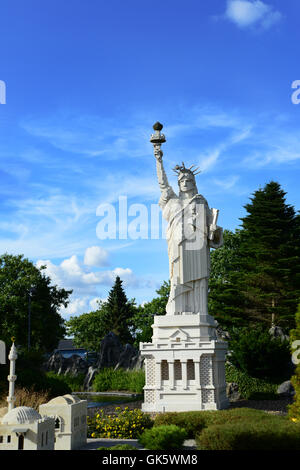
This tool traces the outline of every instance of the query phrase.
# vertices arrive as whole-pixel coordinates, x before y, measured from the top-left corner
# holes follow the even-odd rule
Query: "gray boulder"
[[[92,366],[90,366],[84,380],[84,385],[83,383],[84,390],[89,391],[91,390],[92,383],[94,379],[96,374],[98,373],[99,369],[96,368]]]
[[[86,374],[88,369],[88,365],[86,361],[77,355],[73,355],[67,358],[62,356],[60,353],[56,352],[57,353],[52,354],[44,366],[45,371],[52,371],[59,375],[63,375],[70,374],[74,376],[78,375],[79,373]]]
[[[240,395],[238,384],[233,382],[231,383],[227,383],[226,386],[226,394],[230,402],[231,401],[236,401],[240,399],[241,397],[241,393]]]
[[[224,341],[226,341],[230,340],[230,336],[229,332],[221,328],[221,326],[217,324],[215,332],[216,332],[217,339]]]
[[[287,398],[292,397],[295,395],[295,391],[293,386],[290,380],[288,380],[279,385],[279,386],[277,390],[277,394],[281,396],[282,398],[286,397]]]
[[[285,340],[289,340],[289,336],[284,333],[281,327],[273,325],[269,330],[269,334],[270,334],[272,338],[279,338],[283,341]]]
[[[120,341],[118,336],[114,332],[109,332],[103,339],[101,342],[99,356],[96,366],[98,369],[105,368],[115,368],[120,361],[120,357],[124,349],[124,347]]]
[[[89,366],[84,382],[84,390],[90,390],[96,374],[103,368],[113,368],[116,370],[120,368],[127,369],[125,370],[139,369],[143,367],[144,360],[141,356],[139,351],[138,351],[130,344],[123,345],[120,341],[118,336],[115,333],[111,332],[105,336],[101,342],[98,356],[98,360],[95,366]]]

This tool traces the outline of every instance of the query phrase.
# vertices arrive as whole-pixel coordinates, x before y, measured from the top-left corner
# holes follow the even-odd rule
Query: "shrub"
[[[255,422],[261,420],[266,419],[270,416],[263,411],[247,408],[233,408],[235,409],[223,410],[214,410],[187,412],[170,412],[157,415],[154,421],[154,426],[167,425],[173,424],[186,430],[188,438],[193,438],[205,428],[211,425],[233,423],[241,421],[251,421]]]
[[[205,416],[202,411],[197,411],[193,412],[168,412],[159,414],[155,416],[154,422],[154,426],[169,425],[175,425],[186,430],[188,438],[194,438],[194,436],[202,431],[206,425]]]
[[[105,415],[102,409],[93,417],[88,419],[88,436],[95,438],[121,438],[125,439],[132,438],[138,438],[141,433],[146,429],[152,427],[153,423],[150,417],[139,409],[129,410],[127,406],[122,412],[120,407],[115,407],[115,413],[111,415]]]
[[[95,375],[95,376],[92,387],[94,392],[100,392],[105,391],[112,390],[112,379],[114,372],[115,372],[113,368],[105,368],[101,370]]]
[[[240,370],[232,364],[227,362],[225,368],[226,378],[226,382],[234,382],[238,384],[240,394],[242,398],[249,399],[258,399],[259,394],[263,394],[267,397],[272,397],[272,399],[275,399],[277,389],[281,382],[280,381],[276,383],[272,382],[259,378],[252,377],[248,374]]]
[[[153,450],[159,450],[180,449],[182,446],[184,441],[187,437],[187,432],[182,428],[173,424],[169,425],[162,425],[153,427],[144,431],[142,435],[140,436],[139,441],[146,449]]]
[[[136,447],[129,444],[120,444],[109,447],[106,447],[102,446],[96,449],[99,450],[134,450],[138,449]]]
[[[58,375],[57,377],[58,377],[69,386],[72,392],[81,391],[83,391],[83,386],[85,375],[82,373],[80,373],[76,375],[75,376],[71,374]]]
[[[291,379],[291,382],[294,388],[295,392],[293,403],[288,407],[288,415],[292,421],[300,423],[300,361],[296,366],[295,372]],[[300,341],[300,303],[297,310],[295,320],[296,328],[290,331],[290,338],[291,348],[292,354],[296,353],[296,360],[300,360],[300,353],[297,354],[297,350],[299,346],[294,347],[293,345],[294,341]]]
[[[51,397],[59,396],[71,393],[72,391],[71,387],[68,384],[66,379],[64,375],[59,375],[53,372],[50,372],[46,373],[46,379],[45,384],[46,390],[48,390]]]
[[[136,371],[132,370],[126,371],[128,370],[120,369],[115,370],[112,368],[103,368],[100,372],[96,374],[93,384],[93,389],[95,392],[108,391],[130,391],[138,393],[142,393],[145,382],[145,375],[143,370]]]
[[[272,338],[268,331],[263,326],[257,326],[250,329],[246,327],[234,329],[230,334],[229,347],[231,353],[230,358],[230,362],[235,365],[238,369],[252,377],[261,378],[267,378],[280,381],[279,383],[288,378],[287,373],[288,367],[290,363],[290,354],[289,341],[278,338]]]
[[[200,450],[299,450],[300,446],[300,425],[292,423],[286,419],[278,417],[270,417],[270,419],[256,422],[244,421],[233,423],[213,425],[208,427],[202,431],[200,435],[196,437],[197,448]]]

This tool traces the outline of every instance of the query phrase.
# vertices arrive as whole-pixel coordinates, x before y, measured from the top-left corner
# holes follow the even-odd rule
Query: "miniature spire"
[[[7,398],[8,406],[8,411],[12,410],[14,407],[14,405],[16,398],[14,395],[15,383],[17,377],[15,374],[15,362],[18,356],[17,353],[17,349],[14,343],[14,338],[12,338],[13,342],[8,358],[10,362],[10,372],[8,377],[9,385],[9,394]]]

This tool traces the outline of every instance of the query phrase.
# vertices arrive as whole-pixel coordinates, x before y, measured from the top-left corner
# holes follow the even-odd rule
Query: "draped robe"
[[[159,204],[162,209],[163,216],[168,222],[166,235],[168,246],[169,266],[171,286],[170,294],[166,310],[168,315],[183,314],[207,314],[208,281],[210,269],[210,247],[217,248],[222,245],[222,239],[223,233],[222,228],[217,226],[216,230],[211,235],[208,227],[212,224],[216,209],[210,209],[206,200],[202,195],[197,194],[190,199],[185,199],[176,195],[170,187],[162,193]]]

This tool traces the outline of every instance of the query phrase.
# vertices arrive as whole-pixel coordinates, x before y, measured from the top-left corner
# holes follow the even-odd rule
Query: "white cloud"
[[[246,140],[251,134],[251,126],[248,126],[243,129],[241,129],[222,142],[218,144],[215,148],[209,151],[204,155],[200,157],[200,159],[197,164],[200,168],[202,172],[209,170],[216,165],[219,159],[223,153],[233,146],[242,142]]]
[[[128,125],[129,119],[126,126],[118,126],[114,121],[95,115],[77,115],[67,112],[59,112],[54,115],[39,120],[33,119],[29,116],[20,123],[21,127],[31,135],[42,138],[49,142],[52,146],[61,150],[90,157],[99,157],[113,159],[119,159],[125,156],[134,158],[147,154],[148,138],[148,133],[146,138],[146,129],[138,124]]]
[[[113,270],[95,271],[89,271],[81,264],[76,255],[72,255],[71,257],[64,260],[58,265],[54,264],[51,260],[39,260],[35,263],[37,267],[46,266],[44,271],[51,279],[53,284],[57,285],[61,288],[72,289],[77,295],[81,294],[88,295],[97,295],[99,288],[103,286],[112,286],[117,276],[119,276],[124,282],[124,286],[138,287],[144,283],[145,281],[137,279],[130,268],[117,267]]]
[[[82,314],[82,313],[86,313],[90,310],[88,308],[89,303],[87,298],[75,298],[70,301],[67,307],[62,307],[60,310],[60,314],[65,318]]]
[[[273,7],[265,3],[260,0],[227,0],[227,8],[225,14],[225,18],[235,23],[238,27],[242,28],[246,28],[250,27],[254,25],[258,25],[265,29],[267,29],[277,22],[282,18],[282,14],[278,11],[273,9]]]
[[[107,300],[106,298],[96,297],[89,300],[89,306],[92,311],[94,311],[98,309],[99,307],[99,302],[105,302]]]
[[[229,190],[233,188],[235,186],[239,179],[239,176],[237,175],[233,175],[231,176],[226,178],[220,179],[214,178],[213,181],[216,185],[225,190]]]
[[[93,247],[88,247],[85,252],[84,259],[84,264],[88,266],[95,266],[99,267],[108,265],[107,264],[108,258],[108,251],[98,246],[91,246]]]
[[[107,299],[102,296],[102,292],[106,295],[113,285],[117,276],[119,276],[123,282],[123,288],[144,289],[142,288],[152,289],[158,287],[151,281],[136,277],[130,268],[117,267],[113,270],[95,271],[89,271],[81,264],[76,255],[72,255],[71,257],[64,260],[59,264],[55,264],[49,260],[39,260],[35,263],[37,267],[45,266],[44,273],[51,278],[52,284],[56,285],[60,288],[64,288],[68,290],[74,290],[70,297],[70,301],[67,307],[60,310],[61,315],[66,318],[72,315],[78,315],[92,311],[97,309],[99,300],[105,301]]]

